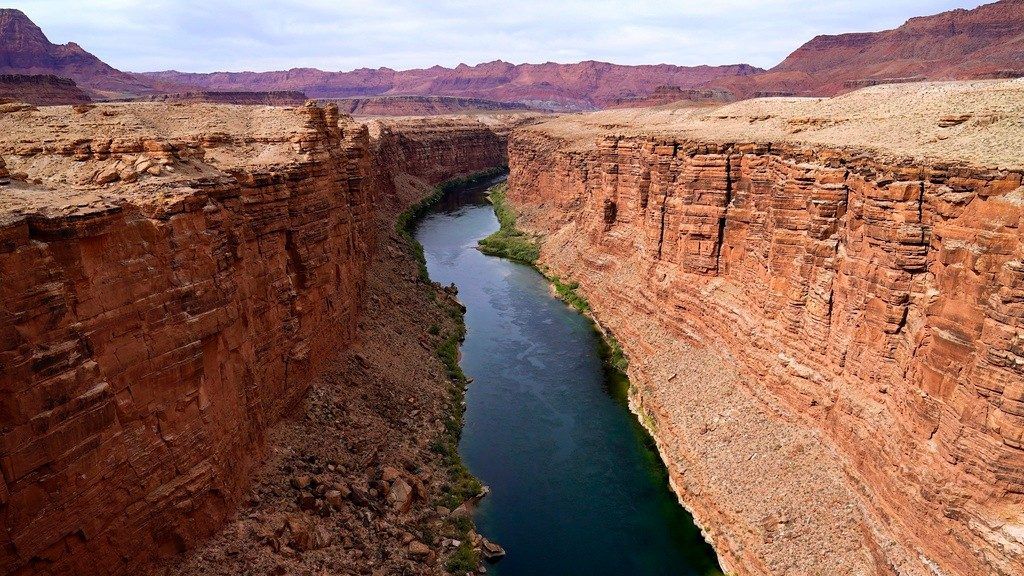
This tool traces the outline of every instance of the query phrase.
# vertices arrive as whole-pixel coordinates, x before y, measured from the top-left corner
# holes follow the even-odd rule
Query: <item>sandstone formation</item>
[[[328,100],[337,104],[342,112],[358,116],[418,116],[491,112],[530,111],[531,107],[521,103],[496,101],[483,99],[440,96],[373,96],[365,97]]]
[[[731,574],[1019,575],[1024,564],[1024,307],[1022,145],[1024,82],[1005,81],[875,87],[830,100],[765,99],[738,103],[711,110],[690,108],[605,112],[553,120],[515,131],[510,142],[509,199],[520,212],[519,225],[544,236],[541,261],[552,273],[577,280],[600,321],[618,337],[629,355],[634,407],[653,431],[682,501],[692,509]]]
[[[429,130],[418,120],[388,121],[370,142],[376,170],[381,178],[374,202],[378,243],[368,268],[364,294],[365,310],[359,319],[355,341],[312,384],[298,418],[286,419],[270,431],[268,461],[258,469],[241,512],[216,536],[185,557],[172,558],[156,573],[180,576],[253,573],[332,574],[381,572],[387,574],[445,574],[445,557],[454,551],[447,511],[435,505],[445,494],[448,472],[444,458],[432,449],[445,428],[441,421],[451,416],[450,381],[434,350],[455,328],[451,314],[459,308],[450,289],[423,281],[404,239],[395,231],[395,217],[442,179],[505,163],[505,138],[495,139],[491,130],[498,127],[468,118],[434,119]],[[417,155],[429,153],[436,163],[430,181],[408,170]],[[459,144],[480,151],[466,158],[447,142],[453,133]]]
[[[526,104],[534,108],[565,110],[593,109],[618,99],[643,97],[663,84],[691,88],[720,78],[753,74],[762,70],[745,64],[689,67],[665,65],[624,66],[601,62],[587,61],[574,64],[511,64],[501,60],[472,66],[462,64],[454,68],[435,66],[428,69],[397,71],[388,68],[355,70],[348,72],[330,72],[307,68],[276,72],[220,72],[201,74],[170,71],[143,74],[147,79],[219,90],[300,90],[315,98],[340,98],[391,95],[421,95],[475,98]]]
[[[480,114],[482,115],[417,118],[375,118],[367,122],[371,137],[376,144],[375,167],[379,172],[383,196],[404,205],[410,205],[425,193],[424,186],[438,183],[458,174],[467,174],[506,164],[507,140],[515,127],[531,123],[537,119],[539,115],[521,114]],[[453,172],[452,166],[460,166],[460,172]],[[415,182],[410,180],[410,175],[415,176]]]
[[[380,182],[383,167],[402,165],[404,157],[380,157],[365,128],[329,107],[290,107],[136,104],[38,108],[5,104],[0,111],[2,167],[0,205],[0,464],[3,474],[0,508],[6,530],[0,533],[0,571],[6,574],[61,573],[128,574],[157,557],[182,551],[216,530],[238,503],[263,452],[267,428],[295,406],[309,386],[358,335],[367,270],[377,246],[376,201],[396,184]],[[422,184],[503,163],[505,145],[486,124],[475,123],[484,144],[464,138],[449,148],[426,142],[430,163],[411,157],[410,167],[431,166]],[[388,148],[415,156],[426,151],[402,145]],[[460,146],[471,146],[476,155],[462,155]]]
[[[0,151],[15,179],[3,193],[0,306],[3,370],[0,399],[5,527],[0,565],[5,573],[123,573],[155,554],[180,551],[214,529],[237,502],[260,450],[265,428],[295,404],[332,352],[353,338],[371,244],[372,191],[366,129],[338,118],[332,109],[205,108],[183,111],[154,104],[97,107],[80,111],[64,107],[9,112],[0,116]]]
[[[1000,0],[971,10],[958,9],[934,15],[912,18],[896,29],[877,32],[864,32],[818,36],[801,46],[778,65],[763,74],[714,80],[711,85],[729,90],[740,98],[766,92],[782,92],[799,95],[833,95],[870,85],[915,80],[942,80],[1019,77],[1024,75],[1024,0]]]
[[[0,74],[0,100],[11,102],[15,101],[38,105],[77,104],[83,104],[91,101],[90,97],[71,80],[50,75]]]
[[[235,92],[227,91],[192,91],[174,93],[158,94],[137,99],[141,101],[161,102],[190,103],[211,103],[245,105],[296,106],[305,103],[307,99],[306,95],[300,91]]]

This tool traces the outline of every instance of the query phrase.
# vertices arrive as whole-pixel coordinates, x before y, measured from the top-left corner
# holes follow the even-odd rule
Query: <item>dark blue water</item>
[[[497,220],[484,194],[485,185],[452,193],[420,221],[414,234],[424,247],[430,278],[443,284],[455,283],[466,308],[467,337],[462,346],[462,368],[474,381],[466,392],[467,411],[459,450],[470,471],[493,490],[476,512],[478,530],[507,549],[507,557],[489,571],[503,576],[564,575],[702,575],[719,573],[714,554],[667,486],[667,476],[648,438],[625,405],[622,390],[613,390],[599,357],[597,336],[588,320],[551,295],[545,279],[532,268],[479,253],[476,241],[498,229]]]

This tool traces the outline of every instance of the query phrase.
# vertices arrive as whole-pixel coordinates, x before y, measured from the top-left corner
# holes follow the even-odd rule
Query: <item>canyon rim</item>
[[[11,576],[82,574],[513,574],[527,550],[506,546],[473,522],[498,501],[460,447],[464,418],[474,416],[474,386],[497,385],[460,356],[474,310],[457,286],[435,283],[413,231],[424,214],[458,191],[496,185],[494,227],[525,249],[516,256],[552,281],[552,292],[591,318],[611,353],[564,351],[551,342],[509,351],[510,357],[544,367],[544,354],[579,354],[629,375],[628,407],[647,433],[606,438],[626,462],[656,456],[656,487],[678,502],[708,561],[663,568],[656,558],[637,563],[653,573],[750,575],[1024,576],[1024,0],[1005,0],[912,18],[886,31],[817,35],[770,69],[748,64],[483,63],[401,69],[124,72],[75,43],[54,44],[22,9],[0,8],[0,573]],[[579,417],[547,405],[556,432]],[[522,299],[489,295],[494,311],[521,305]],[[581,531],[561,535],[560,546],[588,546]],[[567,431],[548,459],[572,452]],[[494,448],[494,463],[518,457]],[[626,14],[613,30],[634,28]]]

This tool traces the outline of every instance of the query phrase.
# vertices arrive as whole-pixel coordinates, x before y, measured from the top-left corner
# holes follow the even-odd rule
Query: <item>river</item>
[[[501,576],[551,575],[626,576],[708,575],[720,573],[714,554],[668,486],[666,473],[649,438],[628,410],[623,390],[615,390],[601,363],[598,337],[589,320],[553,296],[545,279],[534,268],[483,254],[476,249],[477,240],[497,230],[499,224],[485,195],[486,183],[451,192],[416,224],[415,236],[423,244],[431,280],[458,286],[458,298],[466,307],[467,336],[461,347],[462,370],[474,380],[467,391],[465,423],[459,448],[467,467],[492,491],[476,511],[477,530],[507,549],[507,557],[488,571]]]

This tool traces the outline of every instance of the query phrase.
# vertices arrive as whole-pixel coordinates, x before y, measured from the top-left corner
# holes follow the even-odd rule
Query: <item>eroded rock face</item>
[[[12,148],[12,138],[1,144],[11,170],[23,173],[6,191],[4,219],[0,228],[0,423],[3,488],[0,509],[6,529],[0,536],[0,568],[5,573],[124,573],[155,555],[180,551],[217,527],[239,498],[252,464],[261,457],[263,431],[302,396],[309,378],[353,335],[372,238],[368,224],[373,211],[368,138],[365,128],[340,119],[332,109],[302,108],[255,118],[240,109],[217,108],[221,120],[237,122],[239,134],[216,137],[202,111],[179,119],[160,116],[168,109],[119,107],[88,111],[96,123],[72,116],[75,128],[52,138],[44,149]],[[99,188],[93,174],[152,152],[150,166],[134,173],[134,184]],[[215,152],[248,154],[247,147],[281,150],[266,162],[209,163]],[[40,130],[59,115],[78,113],[49,108],[45,113],[26,111],[17,121]],[[136,144],[109,151],[110,120],[134,131]],[[141,131],[134,123],[171,123],[180,131],[171,139],[164,130]],[[68,188],[71,197],[61,199],[60,181],[93,182]]]
[[[373,134],[329,105],[280,108],[184,104],[136,103],[39,109],[25,105],[5,105],[0,112],[0,410],[0,518],[0,572],[10,574],[63,573],[134,574],[153,560],[189,549],[217,530],[234,510],[264,452],[266,429],[286,413],[359,333],[361,310],[381,303],[381,293],[365,301],[368,265],[378,252],[381,221],[391,232],[395,215],[445,179],[504,164],[507,135],[516,118],[377,121]],[[349,534],[332,532],[300,515],[289,532],[297,550],[327,549]],[[424,500],[420,480],[411,478],[394,489],[394,507],[404,511]],[[338,488],[323,497],[337,505],[344,496]],[[424,381],[406,377],[401,386],[420,387]],[[298,474],[292,479],[297,488],[311,479]],[[272,498],[259,506],[278,514]],[[397,387],[387,393],[420,394]]]
[[[390,203],[390,210],[396,214],[429,193],[429,188],[443,181],[507,164],[507,146],[509,135],[514,127],[531,123],[544,115],[530,114],[515,114],[423,118],[382,118],[371,120],[368,124],[374,143],[374,165],[381,188],[382,201]]]
[[[84,104],[91,101],[90,97],[82,90],[72,80],[51,75],[41,75],[0,74],[0,100],[11,102],[24,102],[37,105]]]
[[[517,130],[510,141],[510,198],[521,212],[520,225],[546,235],[541,262],[578,281],[598,316],[625,344],[635,385],[634,407],[644,412],[671,470],[674,486],[694,512],[732,574],[1019,574],[1024,561],[1024,420],[1024,244],[1021,229],[1024,201],[1021,169],[987,169],[965,163],[888,159],[871,151],[802,145],[786,134],[749,143],[716,141],[713,122],[703,118],[706,139],[681,139],[671,135],[631,134],[614,124],[582,144],[566,127]]]

